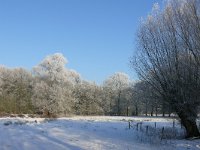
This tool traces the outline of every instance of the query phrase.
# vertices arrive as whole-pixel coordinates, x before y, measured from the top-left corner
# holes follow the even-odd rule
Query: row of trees
[[[144,18],[138,31],[138,44],[137,53],[133,59],[132,62],[134,68],[143,82],[147,83],[152,90],[152,96],[156,97],[155,101],[155,105],[157,105],[157,98],[163,101],[163,102],[171,107],[171,109],[177,113],[186,129],[188,137],[200,136],[196,123],[196,121],[200,104],[200,0],[179,0],[175,1],[171,0],[166,2],[164,9],[159,9],[157,3],[153,8],[152,12],[145,20]]]
[[[62,54],[57,53],[53,55],[48,56],[30,72],[22,68],[11,69],[1,66],[0,69],[0,113],[39,113],[47,115],[67,115],[71,114],[82,115],[134,115],[159,113],[163,112],[162,105],[156,101],[154,96],[150,96],[151,90],[148,90],[146,83],[142,82],[132,82],[127,74],[118,72],[106,79],[101,86],[94,83],[83,80],[77,72],[66,68],[67,60]]]

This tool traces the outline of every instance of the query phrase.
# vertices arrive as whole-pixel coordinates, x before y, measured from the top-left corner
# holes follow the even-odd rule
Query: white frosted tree
[[[135,91],[133,90],[135,83],[134,81],[130,81],[129,85],[125,88],[124,89],[122,92],[123,102],[121,106],[123,110],[123,114],[127,116],[132,115],[138,115],[138,106],[139,108],[137,101],[135,101],[134,94],[135,96]],[[135,108],[133,107],[136,106]],[[135,113],[134,111],[135,109]]]
[[[0,67],[0,87],[1,95],[0,93],[1,101],[1,107],[2,105],[1,111],[12,113],[17,113],[32,112],[31,96],[31,92],[32,88],[31,86],[32,78],[31,73],[26,70],[22,68],[20,68],[11,69],[4,67]]]
[[[14,82],[13,84],[14,86],[13,93],[15,97],[16,103],[16,108],[18,113],[22,113],[27,112],[31,113],[32,111],[32,105],[31,101],[32,91],[32,77],[31,73],[26,70],[22,68],[16,68],[12,70],[13,78]]]
[[[110,93],[113,98],[113,93],[114,95],[114,100],[115,98],[114,102],[116,106],[116,107],[113,108],[117,109],[114,111],[117,115],[121,115],[121,111],[122,111],[121,109],[122,101],[125,100],[123,96],[123,91],[128,87],[130,82],[129,77],[127,74],[120,72],[118,72],[116,73],[108,78],[109,79],[105,80],[104,85],[104,89],[108,89],[111,93]],[[110,106],[112,107],[114,106]]]
[[[1,107],[0,108],[1,112],[9,113],[13,113],[15,109],[15,105],[13,105],[13,96],[14,98],[13,91],[13,86],[14,88],[13,82],[13,78],[12,71],[9,69],[3,66],[1,66],[0,69],[0,101],[1,105],[0,105]]]
[[[67,63],[67,59],[60,53],[55,53],[55,54],[47,56],[40,64],[33,68],[33,74],[43,79],[53,83],[61,83],[68,79],[66,78],[67,74],[67,68],[66,70],[65,66]]]
[[[137,33],[137,51],[132,60],[132,64],[141,79],[145,81],[157,92],[164,102],[168,104],[177,114],[180,118],[182,123],[186,130],[187,137],[199,137],[200,133],[196,124],[196,121],[198,117],[198,108],[200,105],[199,93],[200,89],[200,4],[200,0],[168,0],[162,9],[159,9],[158,5],[155,5],[152,12],[142,21]]]
[[[81,83],[81,76],[77,71],[70,69],[71,70],[67,70],[67,80],[73,84],[74,85]]]
[[[32,98],[33,102],[38,109],[44,113],[47,113],[48,115],[53,114],[66,114],[71,112],[71,108],[73,104],[72,89],[72,84],[69,80],[70,76],[68,79],[69,70],[66,69],[65,66],[67,62],[66,58],[61,54],[59,53],[55,53],[57,54],[50,55],[45,58],[40,64],[35,67],[34,66],[33,72],[34,74],[37,78],[34,87],[33,93],[34,93]]]
[[[76,93],[75,95],[76,99],[76,104],[75,106],[76,114],[81,115],[98,115],[103,114],[102,103],[101,92],[102,92],[101,88],[94,83],[89,82],[85,81],[80,82],[82,83],[77,84]]]

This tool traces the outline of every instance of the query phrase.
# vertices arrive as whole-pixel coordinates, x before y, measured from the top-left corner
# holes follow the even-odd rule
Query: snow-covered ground
[[[163,126],[166,133],[172,131],[168,129],[173,127],[173,119],[156,118],[138,117],[71,117],[69,118],[61,118],[54,120],[49,121],[41,118],[0,118],[0,150],[166,150],[200,150],[200,140],[195,140],[169,139],[163,138],[161,141],[162,131]],[[174,133],[181,135],[184,131],[176,121],[174,130],[179,131]],[[129,120],[131,127],[129,130]],[[157,131],[153,134],[152,131]],[[156,129],[155,126],[155,121],[156,123]]]

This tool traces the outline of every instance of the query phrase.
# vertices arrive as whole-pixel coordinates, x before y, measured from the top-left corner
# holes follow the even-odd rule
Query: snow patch
[[[149,136],[144,132],[137,131],[136,128],[129,129],[129,121],[134,124],[141,122],[144,126],[149,125],[149,127],[153,128],[156,122],[158,128],[164,125],[166,127],[171,127],[173,119],[142,117],[110,117],[100,116],[102,117],[94,116],[90,117],[78,116],[79,117],[61,118],[54,120],[47,120],[43,118],[31,118],[27,117],[23,118],[0,118],[0,149],[5,150],[23,150],[27,149],[32,150],[48,149],[71,150],[129,150],[171,150],[196,150],[200,149],[199,144],[200,140],[192,140],[194,141],[175,139],[163,139],[162,141],[156,136]],[[15,124],[19,122],[23,124]],[[5,125],[6,122],[10,125]],[[176,124],[178,129],[179,129],[178,124]]]

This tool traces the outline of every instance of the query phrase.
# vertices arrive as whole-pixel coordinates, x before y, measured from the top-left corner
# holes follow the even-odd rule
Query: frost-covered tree
[[[18,113],[23,113],[27,112],[32,113],[33,109],[32,102],[31,103],[32,89],[32,78],[33,80],[31,73],[25,70],[26,69],[19,68],[17,68],[13,70],[14,83],[13,84],[14,86],[13,93],[15,97],[16,101],[16,108]]]
[[[55,54],[47,56],[41,63],[33,68],[33,74],[36,76],[42,78],[40,79],[48,80],[49,83],[61,83],[66,81],[67,80],[66,75],[67,77],[67,71],[65,67],[65,66],[67,63],[67,59],[60,53],[55,53]]]
[[[141,105],[140,107],[141,103],[141,99],[136,96],[137,95],[137,91],[135,87],[137,84],[137,82],[131,82],[129,86],[125,89],[125,96],[127,97],[126,100],[127,98],[125,105],[126,103],[127,116],[129,115],[133,115],[138,116],[141,112],[140,113],[141,107],[140,109]]]
[[[129,85],[130,82],[129,77],[127,74],[120,72],[118,72],[111,76],[107,79],[104,82],[104,89],[108,89],[110,92],[110,96],[114,98],[114,105],[116,106],[111,106],[114,111],[117,115],[121,115],[121,105],[123,104],[124,96],[123,98],[123,93],[124,89],[126,89]]]
[[[153,7],[153,11],[147,18],[143,20],[138,31],[138,50],[136,55],[132,62],[139,76],[144,80],[159,93],[165,103],[166,102],[177,113],[186,129],[188,137],[200,136],[196,123],[198,108],[200,105],[200,67],[200,21],[200,0],[176,0],[178,1],[169,0],[163,9],[159,9],[157,4]]]
[[[73,84],[74,85],[81,83],[81,79],[82,81],[81,76],[77,71],[70,69],[71,70],[67,70],[67,80]]]
[[[0,95],[1,99],[1,107],[2,105],[1,111],[5,112],[14,113],[22,113],[27,112],[31,113],[33,111],[32,102],[31,104],[32,85],[31,87],[32,78],[31,73],[21,68],[9,69],[5,67],[0,67],[0,87],[1,91]]]
[[[121,106],[120,104],[121,110],[121,115],[125,115],[127,116],[132,115],[131,110],[132,112],[131,108],[132,110],[133,95],[134,94],[133,91],[132,91],[130,86],[129,86],[125,88],[124,88],[122,92],[121,99]]]
[[[104,82],[102,87],[103,91],[102,99],[103,103],[103,109],[105,114],[108,115],[112,115],[116,114],[116,111],[115,113],[113,109],[115,106],[115,94],[113,89],[108,86],[107,86],[106,82]]]
[[[76,114],[81,115],[99,115],[103,114],[102,101],[102,97],[101,99],[102,93],[102,92],[101,88],[94,83],[91,83],[87,81],[83,81],[77,85],[75,98],[76,98],[75,108],[76,112]]]
[[[3,66],[1,66],[0,69],[0,99],[1,104],[0,107],[1,112],[12,113],[14,113],[16,107],[15,106],[15,101],[12,99],[14,98],[13,91],[14,88],[12,71],[9,69]]]
[[[44,113],[44,112],[50,114],[65,114],[71,112],[71,108],[73,104],[72,89],[72,83],[68,81],[71,77],[68,76],[69,72],[70,71],[65,68],[65,66],[67,62],[66,58],[61,54],[59,53],[55,53],[57,54],[50,55],[45,58],[40,64],[35,67],[34,66],[33,72],[36,78],[37,78],[34,85],[33,96],[32,98],[33,102],[38,109]]]
[[[143,114],[147,115],[146,116],[150,114],[152,117],[155,114],[157,117],[158,111],[159,107],[160,109],[160,104],[162,101],[161,97],[159,97],[159,93],[158,95],[155,90],[145,81],[137,81],[132,88],[133,92],[133,104],[135,111],[134,115],[138,115],[138,113]]]

